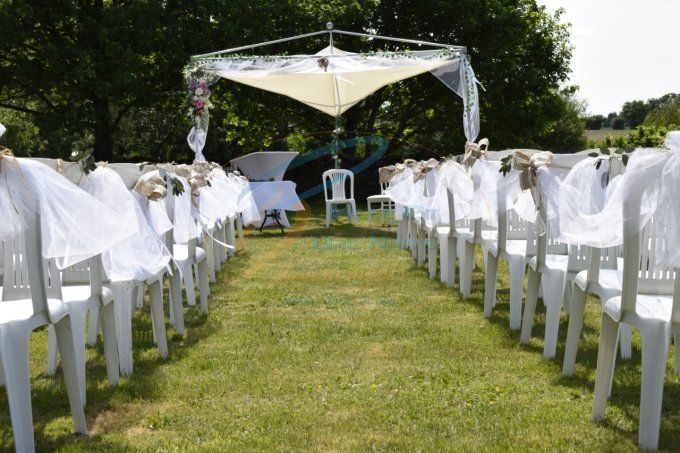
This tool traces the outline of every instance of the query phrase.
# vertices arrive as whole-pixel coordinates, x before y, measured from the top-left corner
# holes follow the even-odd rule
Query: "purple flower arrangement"
[[[211,93],[207,83],[205,81],[198,79],[199,80],[192,79],[189,83],[189,95],[190,109],[187,115],[192,116],[207,115],[209,110],[212,106],[209,98]]]

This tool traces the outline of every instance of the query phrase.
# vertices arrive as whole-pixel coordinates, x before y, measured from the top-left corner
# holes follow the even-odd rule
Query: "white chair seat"
[[[32,299],[19,299],[21,300],[7,301],[0,302],[0,324],[6,324],[19,321],[25,321],[31,318],[34,314]],[[57,322],[63,318],[68,313],[68,309],[62,301],[57,299],[48,299],[48,309],[50,318],[53,322]]]
[[[526,255],[527,241],[525,240],[506,240],[506,245],[504,255],[511,255],[515,256],[519,255],[524,256]]]
[[[188,246],[187,244],[173,244],[173,255],[176,261],[185,261],[189,259]],[[196,246],[196,249],[194,261],[197,263],[205,259],[207,255],[204,249]]]
[[[380,195],[374,195],[367,197],[367,201],[374,203],[380,203],[384,202],[385,203],[392,202],[392,198],[388,195],[384,194]]]
[[[337,204],[345,204],[354,202],[354,198],[344,198],[340,199],[334,199],[328,200],[328,203]]]
[[[600,269],[598,279],[596,282],[592,282],[588,288],[588,291],[597,295],[603,302],[621,293],[622,287],[623,272],[619,270],[604,269]],[[587,284],[587,271],[580,271],[573,282],[585,291]]]
[[[542,268],[540,269],[541,273],[558,271],[566,273],[569,259],[568,255],[559,255],[547,254],[545,260],[545,262]],[[532,269],[536,269],[537,259],[536,255],[529,260],[529,264]]]
[[[95,300],[91,300],[91,289],[89,285],[75,285],[71,286],[63,286],[61,290],[64,302],[68,304],[74,303],[89,302],[99,304],[99,301],[95,297]],[[109,288],[103,287],[102,290],[102,304],[106,305],[113,300],[113,294]]]
[[[635,305],[635,316],[638,321],[648,321],[652,320],[666,322],[670,322],[672,314],[672,304],[673,296],[649,295],[642,295],[638,294],[636,297],[637,301]],[[616,296],[606,301],[603,308],[604,312],[614,319],[619,319],[621,312],[621,296]]]

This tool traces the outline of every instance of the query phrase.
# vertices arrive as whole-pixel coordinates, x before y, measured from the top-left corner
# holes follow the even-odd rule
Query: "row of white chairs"
[[[439,270],[440,280],[452,288],[456,279],[456,260],[459,268],[459,290],[464,298],[470,298],[476,245],[481,246],[485,265],[484,317],[491,318],[497,299],[498,261],[503,258],[508,264],[510,280],[509,327],[513,330],[521,329],[520,342],[528,343],[532,335],[538,297],[542,296],[546,308],[543,355],[547,359],[555,359],[562,308],[570,316],[563,365],[564,376],[573,376],[579,346],[587,294],[599,297],[602,303],[602,317],[592,420],[602,420],[612,387],[614,363],[618,343],[622,359],[631,358],[631,327],[639,330],[642,337],[642,370],[640,410],[639,445],[646,449],[657,449],[665,368],[671,336],[680,339],[680,279],[675,279],[678,270],[669,265],[661,266],[654,261],[659,239],[653,216],[646,225],[642,225],[643,193],[638,191],[623,201],[622,245],[602,249],[559,242],[550,233],[552,223],[548,216],[548,200],[539,196],[536,205],[536,218],[533,222],[519,216],[516,208],[507,206],[507,191],[496,191],[497,219],[460,217],[456,215],[455,195],[450,186],[446,188],[448,217],[429,227],[426,223],[427,211],[401,206],[404,215],[397,225],[397,241],[401,249],[409,249],[419,268],[427,265],[430,277],[434,278]],[[555,155],[554,162],[562,180],[572,167],[588,157],[588,151],[572,155]],[[480,159],[497,160],[513,154],[514,150],[484,153]],[[669,150],[659,150],[660,155],[670,156]],[[522,302],[527,271],[526,298]],[[475,170],[474,165],[466,170],[471,176]],[[676,353],[676,368],[680,369],[680,360]],[[494,176],[501,182],[503,176],[499,173]],[[543,231],[537,231],[539,223]]]
[[[43,259],[43,235],[40,215],[27,216],[25,230],[11,240],[0,243],[3,258],[1,270],[2,285],[0,309],[0,363],[10,405],[10,413],[17,452],[35,450],[31,407],[28,340],[31,333],[40,327],[47,326],[49,330],[47,370],[53,376],[57,369],[57,356],[60,356],[76,432],[87,433],[83,408],[86,401],[86,342],[96,344],[98,331],[102,333],[108,380],[112,386],[118,382],[120,374],[132,374],[132,319],[135,307],[142,307],[144,288],[149,288],[153,336],[160,358],[167,358],[168,348],[163,300],[163,285],[167,277],[170,289],[169,304],[170,308],[169,321],[179,335],[185,334],[182,288],[184,282],[185,299],[190,306],[196,305],[194,275],[198,281],[200,308],[206,314],[208,310],[209,282],[214,282],[221,266],[236,249],[236,230],[243,239],[242,223],[237,212],[202,230],[200,236],[183,243],[176,243],[171,228],[162,239],[172,256],[169,266],[143,281],[108,281],[102,266],[101,254],[59,271],[54,259]],[[131,173],[136,174],[126,186],[132,190],[137,179],[145,177],[137,164],[109,164],[110,168],[129,181]],[[150,203],[164,203],[171,220],[175,219],[175,195],[169,186],[165,200]],[[6,156],[0,165],[21,165],[21,160]],[[64,164],[48,160],[41,161],[54,169]],[[89,337],[86,340],[86,322],[89,313]],[[172,166],[165,166],[165,172],[172,172]],[[30,178],[30,172],[24,172],[21,177]],[[184,180],[185,189],[191,190]]]

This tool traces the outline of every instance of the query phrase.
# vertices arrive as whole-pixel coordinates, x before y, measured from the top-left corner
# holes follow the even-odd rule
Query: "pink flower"
[[[189,87],[193,90],[194,89],[198,86],[197,85],[196,81],[193,81],[193,79],[190,83]]]
[[[194,103],[194,105],[195,107],[200,110],[201,109],[204,107],[204,102],[202,101],[198,101]]]
[[[200,83],[202,84],[197,85],[204,90],[205,90],[209,89],[207,88],[207,84],[205,83]]]

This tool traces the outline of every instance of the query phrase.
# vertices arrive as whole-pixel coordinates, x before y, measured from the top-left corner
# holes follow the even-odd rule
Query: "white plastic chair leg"
[[[330,226],[331,216],[331,205],[330,203],[326,203],[326,227],[328,227]]]
[[[239,241],[243,243],[244,242],[244,238],[243,221],[241,215],[242,214],[236,214],[235,221],[235,223],[237,230]]]
[[[116,327],[116,315],[113,301],[108,304],[100,307],[99,311],[100,321],[102,327],[104,350],[108,380],[110,385],[115,385],[119,381],[120,373],[119,354]]]
[[[190,306],[195,306],[196,304],[194,284],[194,281],[191,262],[184,262],[183,265],[182,274],[184,282],[187,304]]]
[[[371,204],[369,200],[367,203],[367,222],[369,226],[372,226],[372,215]]]
[[[213,266],[215,273],[215,274],[221,271],[221,258],[220,260],[221,250],[219,250],[223,247],[217,243],[218,242],[213,241],[212,243],[213,251]]]
[[[381,216],[381,226],[384,226],[385,224],[385,213],[384,208],[385,210],[384,203],[381,202],[380,206]]]
[[[141,308],[143,307],[144,295],[144,286],[141,286],[137,292],[137,296],[136,303],[137,308]]]
[[[439,251],[440,265],[439,263],[440,271],[440,281],[448,285],[448,278],[449,274],[448,269],[449,262],[448,257],[448,237],[445,235],[440,235],[438,239],[439,245]]]
[[[110,286],[113,294],[113,301],[109,304],[112,308],[116,329],[117,347],[120,372],[125,376],[131,375],[133,370],[132,335],[132,313],[131,309],[133,300],[137,294],[143,292],[143,286],[131,281],[122,281],[120,282],[112,282]]]
[[[621,324],[619,330],[620,354],[621,358],[625,360],[631,359],[632,355],[632,332],[630,326],[625,324]]]
[[[464,299],[468,299],[471,293],[472,279],[475,261],[475,248],[473,243],[465,241],[465,254],[463,258],[464,264],[460,270],[460,280],[461,278],[460,287]]]
[[[457,245],[457,239],[453,237],[448,237],[447,242],[447,259],[448,263],[447,268],[447,283],[448,287],[452,288],[455,284],[456,265]]]
[[[73,327],[73,320],[67,316],[55,324],[55,332],[58,346],[62,360],[62,365],[69,403],[73,418],[75,431],[82,434],[87,434],[86,424],[84,410],[85,401],[81,399],[79,390],[76,360],[77,351],[76,350],[75,338],[76,333]]]
[[[356,203],[353,199],[351,202],[352,210],[354,221],[356,223],[358,223],[358,216],[356,207]]]
[[[211,238],[206,235],[204,238],[204,243],[206,254],[205,260],[208,278],[210,283],[216,283],[216,275],[214,263],[214,258],[215,244]]]
[[[670,339],[670,329],[668,325],[660,324],[654,326],[650,326],[642,331],[642,372],[639,429],[639,446],[644,450],[656,450],[658,446],[665,371]]]
[[[578,285],[574,285],[572,292],[572,296],[571,309],[569,319],[567,338],[563,363],[563,369],[562,374],[565,376],[572,376],[573,374],[580,340],[580,336],[583,325],[583,321],[586,301],[586,293]]]
[[[227,230],[228,218],[225,224],[220,231],[220,235],[219,238],[221,242],[226,243],[227,243]],[[222,263],[226,262],[228,258],[228,255],[226,247],[220,247],[220,259]]]
[[[517,259],[511,257],[508,262],[510,281],[510,307],[509,328],[512,330],[519,330],[521,326],[522,312],[522,304],[523,288],[526,265],[523,256]]]
[[[199,278],[200,300],[201,310],[204,314],[208,314],[208,307],[209,285],[207,272],[206,265],[206,260],[202,260],[202,261],[198,263]]]
[[[173,274],[169,279],[170,301],[170,309],[173,313],[175,331],[180,335],[184,335],[185,330],[181,289],[181,278],[177,269],[175,269]]]
[[[234,249],[228,249],[227,253],[229,257],[235,256],[236,244],[235,221],[235,217],[229,217],[227,221],[228,228],[227,228],[226,232],[228,235],[226,243],[234,247]]]
[[[16,450],[19,452],[35,450],[33,432],[33,425],[30,386],[30,376],[28,346],[29,331],[16,329],[5,328],[0,337],[0,357],[2,361],[5,375],[5,381]],[[76,381],[76,391],[79,400],[78,386]],[[80,411],[84,410],[80,407]]]
[[[158,348],[159,356],[164,359],[168,356],[168,349],[164,315],[163,306],[162,289],[160,282],[156,281],[150,285],[149,290],[150,290],[151,308],[152,321]]]
[[[562,307],[562,302],[561,299],[557,302],[551,300],[546,307],[546,320],[545,325],[544,348],[543,355],[545,359],[552,359],[555,357],[559,330],[559,325]],[[545,290],[544,291],[544,301],[547,301]]]
[[[437,239],[436,232],[428,232],[428,245],[427,249],[428,259],[428,269],[430,278],[433,279],[436,277],[437,269],[437,249],[438,251],[437,243]]]
[[[619,323],[615,321],[607,314],[603,312],[602,317],[595,383],[594,400],[591,420],[594,422],[601,420],[605,415],[607,403],[610,393],[616,356]]]
[[[99,307],[94,307],[90,309],[88,324],[88,345],[95,346],[97,342],[97,339],[100,328],[99,319]]]
[[[484,315],[486,318],[490,318],[492,314],[492,310],[495,305],[496,298],[497,282],[498,257],[493,255],[492,253],[487,253],[486,265],[485,282],[484,305]]]
[[[47,367],[46,371],[48,375],[54,377],[56,373],[58,358],[58,353],[57,340],[54,326],[51,323],[48,327],[48,336],[47,359]]]
[[[81,399],[84,406],[86,403],[86,355],[85,334],[86,310],[70,308],[69,314],[71,322],[71,328],[73,332],[73,338],[75,349],[75,354],[76,368],[78,372],[79,383],[81,391]]]
[[[523,344],[527,344],[531,337],[531,333],[533,325],[539,290],[540,284],[540,273],[536,272],[530,268],[528,278],[526,293],[526,300],[524,309],[524,313],[521,330],[520,341]]]
[[[423,267],[425,262],[426,252],[426,233],[424,229],[418,227],[417,256],[417,267]]]

